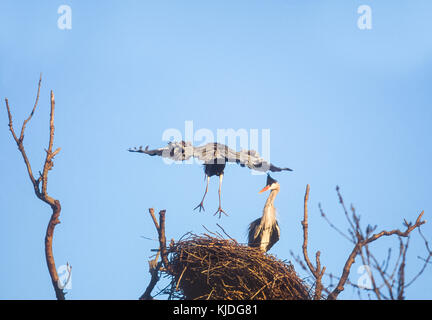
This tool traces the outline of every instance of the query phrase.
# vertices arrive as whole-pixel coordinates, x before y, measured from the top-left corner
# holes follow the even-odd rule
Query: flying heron
[[[211,143],[201,146],[195,147],[189,142],[179,141],[181,142],[169,142],[167,146],[149,151],[148,146],[144,149],[142,147],[130,149],[127,151],[142,153],[152,156],[158,155],[176,161],[184,161],[193,157],[197,158],[203,162],[205,175],[207,181],[204,195],[200,203],[194,209],[205,210],[203,204],[205,198],[208,190],[209,180],[211,176],[219,176],[219,187],[218,191],[219,197],[219,207],[214,215],[219,214],[219,219],[222,213],[227,215],[221,206],[221,189],[225,166],[227,162],[234,162],[243,167],[247,167],[253,170],[264,172],[271,171],[271,172],[288,171],[293,171],[289,168],[281,168],[274,165],[261,158],[259,154],[254,150],[241,150],[239,153],[223,144],[217,143]]]

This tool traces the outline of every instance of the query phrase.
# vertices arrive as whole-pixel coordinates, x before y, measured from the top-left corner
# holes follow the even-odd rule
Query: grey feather
[[[203,146],[195,147],[189,142],[179,141],[181,142],[171,142],[166,146],[162,148],[151,150],[149,150],[147,146],[145,149],[139,148],[130,149],[127,151],[134,152],[144,153],[152,156],[157,155],[177,161],[182,161],[190,159],[192,157],[196,158],[202,161],[206,164],[223,164],[227,162],[231,162],[236,163],[242,166],[246,166],[251,169],[264,172],[268,171],[277,172],[286,170],[287,171],[293,171],[289,168],[280,168],[268,162],[264,159],[260,157],[259,153],[254,150],[243,150],[237,152],[225,145],[218,143],[209,143]]]

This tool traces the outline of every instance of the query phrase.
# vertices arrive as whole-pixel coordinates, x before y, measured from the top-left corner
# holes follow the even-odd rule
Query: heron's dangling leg
[[[228,215],[221,207],[221,191],[223,176],[223,174],[220,174],[219,179],[219,187],[218,191],[219,195],[219,207],[215,214],[213,215],[219,214],[219,218],[221,217],[221,213],[224,213],[227,217]]]
[[[207,182],[205,191],[204,195],[200,204],[194,208],[195,211],[198,207],[199,208],[199,212],[201,212],[201,210],[205,211],[203,204],[203,202],[207,193],[208,189],[209,181],[210,177],[208,176],[206,176],[207,180]]]

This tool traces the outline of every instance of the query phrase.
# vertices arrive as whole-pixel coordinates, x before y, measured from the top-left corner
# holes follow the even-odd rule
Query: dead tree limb
[[[411,232],[415,229],[427,222],[421,219],[425,211],[422,211],[417,218],[415,224],[410,224],[406,223],[406,230],[402,231],[398,229],[396,229],[389,231],[384,230],[378,233],[372,235],[366,238],[362,238],[361,233],[357,242],[345,263],[341,276],[337,285],[333,291],[329,294],[328,299],[332,300],[337,298],[338,295],[344,290],[344,286],[347,281],[351,268],[351,267],[355,261],[357,255],[361,252],[362,248],[370,243],[375,241],[384,236],[388,236],[397,235],[401,237],[408,237]],[[403,292],[403,290],[399,292]],[[405,255],[405,253],[402,254]],[[401,297],[401,295],[398,296]]]
[[[46,150],[46,156],[42,171],[37,179],[34,177],[30,162],[26,153],[23,143],[26,126],[31,119],[37,107],[39,99],[42,77],[40,75],[35,103],[31,112],[27,119],[25,119],[22,125],[19,138],[17,136],[13,127],[13,121],[8,99],[5,97],[5,102],[9,121],[8,125],[13,138],[15,141],[25,163],[29,177],[32,183],[36,196],[41,200],[49,205],[53,211],[47,227],[45,238],[45,253],[47,265],[56,296],[57,300],[65,300],[65,294],[59,285],[59,279],[53,255],[52,245],[55,226],[60,223],[59,218],[61,210],[60,201],[51,197],[47,192],[48,178],[48,174],[53,166],[53,159],[60,152],[60,147],[53,151],[54,129],[54,119],[55,103],[53,91],[51,91],[50,98],[51,105],[49,131],[50,133],[48,147]]]
[[[343,291],[346,284],[358,289],[367,289],[369,293],[374,292],[378,299],[404,299],[405,288],[414,282],[424,270],[432,258],[432,251],[430,250],[429,243],[421,232],[420,228],[426,221],[422,220],[423,210],[419,215],[414,224],[404,221],[405,230],[395,229],[389,231],[385,230],[374,233],[377,227],[368,225],[364,232],[360,225],[360,217],[356,212],[355,208],[351,205],[351,214],[347,209],[338,186],[336,189],[339,201],[349,225],[348,234],[344,233],[331,222],[326,215],[319,204],[319,208],[321,215],[332,228],[345,238],[355,245],[345,263],[340,277],[325,274],[330,277],[330,282],[334,278],[338,280],[336,286],[331,283],[329,287],[323,287],[322,282],[322,278],[325,273],[325,267],[321,268],[320,257],[320,250],[316,254],[316,265],[314,266],[311,261],[308,254],[308,209],[307,204],[309,196],[309,185],[307,185],[304,200],[304,218],[302,222],[303,230],[303,261],[291,251],[291,254],[304,270],[311,273],[315,280],[315,292],[314,299],[318,299],[322,298],[322,292],[325,292],[329,300],[337,299],[338,295]],[[417,228],[420,234],[423,238],[428,254],[427,258],[421,258],[425,263],[417,275],[408,283],[405,278],[406,255],[408,248],[410,233]],[[395,264],[393,271],[387,272],[389,264],[391,249],[388,252],[387,258],[381,265],[369,249],[369,245],[373,242],[383,237],[390,237],[397,236],[400,242],[399,255]],[[371,287],[365,288],[361,285],[352,283],[349,279],[350,270],[357,256],[360,256],[364,265],[372,268],[367,270],[371,283]],[[374,269],[378,273],[383,283],[378,285],[371,270]],[[383,287],[388,289],[388,297],[382,290]],[[401,239],[407,238],[406,243]]]
[[[420,227],[419,229],[418,227],[418,231],[421,237],[423,238],[428,255],[426,258],[421,258],[423,257],[418,256],[418,258],[423,260],[425,262],[424,263],[421,269],[406,285],[406,287],[408,287],[417,280],[417,279],[424,271],[430,262],[430,260],[432,257],[432,251],[429,245],[429,243],[425,236],[423,234]]]
[[[302,247],[304,259],[310,271],[315,278],[315,290],[314,299],[317,300],[321,299],[323,287],[322,282],[322,278],[325,272],[326,266],[321,268],[320,255],[320,251],[317,251],[315,256],[316,260],[316,267],[314,267],[309,258],[307,249],[308,245],[308,211],[307,202],[308,202],[310,186],[307,184],[304,200],[304,218],[302,222],[303,230],[303,234],[304,238]]]
[[[160,252],[161,259],[166,270],[170,271],[170,267],[168,259],[165,231],[165,216],[166,210],[161,210],[159,213],[159,225],[155,224],[157,228],[159,240],[160,250],[159,248]],[[155,222],[156,220],[153,209],[149,209],[150,214],[151,214],[154,221]]]
[[[159,273],[159,271],[162,265],[161,261],[158,262],[159,255],[159,251],[154,260],[150,260],[149,263],[149,272],[151,276],[151,278],[150,282],[145,291],[138,300],[153,300],[153,298],[151,295],[152,290],[153,290],[160,278]]]
[[[149,208],[149,213],[151,217],[156,229],[158,233],[159,245],[159,249],[156,255],[155,259],[149,261],[149,270],[151,277],[150,283],[145,291],[139,299],[142,300],[152,300],[151,292],[159,280],[159,272],[163,265],[164,269],[170,272],[171,268],[168,260],[168,256],[166,244],[165,227],[165,216],[166,210],[161,210],[159,213],[159,223],[155,216],[153,208]],[[162,260],[158,262],[159,254]]]

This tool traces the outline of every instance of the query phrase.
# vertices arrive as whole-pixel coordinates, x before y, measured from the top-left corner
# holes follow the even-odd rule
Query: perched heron
[[[266,252],[280,239],[280,229],[276,217],[276,210],[274,206],[274,201],[276,196],[280,190],[280,184],[268,174],[267,179],[267,184],[259,193],[270,190],[270,194],[264,206],[262,217],[255,220],[249,225],[248,234],[248,245],[252,247],[259,247],[262,251]]]
[[[148,146],[144,149],[142,147],[131,149],[127,151],[143,153],[152,156],[158,155],[176,161],[184,161],[194,157],[203,161],[205,176],[207,181],[204,195],[200,203],[194,209],[204,210],[203,204],[208,190],[209,180],[211,176],[219,176],[219,187],[218,191],[219,197],[219,207],[214,215],[219,214],[219,219],[222,213],[227,215],[221,206],[221,188],[226,162],[234,162],[243,167],[246,166],[251,169],[264,172],[270,171],[274,172],[285,171],[293,171],[289,168],[281,168],[274,165],[261,158],[259,154],[254,150],[241,150],[239,153],[223,144],[217,143],[209,143],[203,146],[195,147],[189,142],[179,141],[181,142],[169,142],[167,146],[149,151]]]

